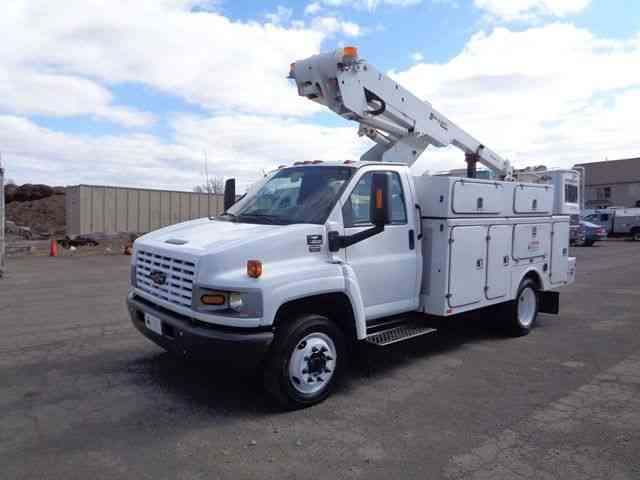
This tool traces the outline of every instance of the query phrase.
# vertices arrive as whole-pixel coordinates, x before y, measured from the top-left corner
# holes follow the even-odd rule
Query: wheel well
[[[355,320],[353,310],[348,297],[344,293],[338,292],[311,296],[293,300],[286,303],[280,306],[275,317],[274,326],[277,330],[279,324],[281,324],[297,314],[312,313],[325,316],[336,323],[343,331],[348,338],[356,338]]]
[[[534,270],[529,270],[523,278],[523,281],[528,278],[532,280],[533,281],[535,285],[537,290],[541,290],[542,288],[542,280],[539,274],[539,273]]]

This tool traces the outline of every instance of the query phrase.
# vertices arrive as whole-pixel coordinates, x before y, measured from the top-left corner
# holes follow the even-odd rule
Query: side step
[[[370,333],[365,340],[368,343],[378,346],[385,346],[420,336],[432,333],[437,331],[436,329],[416,322],[407,322],[387,329]]]

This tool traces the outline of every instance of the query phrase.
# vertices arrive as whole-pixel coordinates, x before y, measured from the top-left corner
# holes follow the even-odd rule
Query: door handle
[[[414,250],[415,246],[415,234],[413,229],[412,229],[408,231],[409,237],[409,246],[410,250]]]

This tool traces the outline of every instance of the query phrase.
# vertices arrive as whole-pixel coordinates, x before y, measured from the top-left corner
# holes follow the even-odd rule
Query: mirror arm
[[[378,234],[384,232],[384,226],[376,226],[354,234],[345,236],[341,235],[336,231],[332,231],[328,233],[329,249],[330,252],[336,252],[343,248],[345,248],[360,242]]]

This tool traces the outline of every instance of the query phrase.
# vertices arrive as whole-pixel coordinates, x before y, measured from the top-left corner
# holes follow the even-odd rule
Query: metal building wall
[[[5,267],[5,211],[5,206],[4,183],[4,170],[0,164],[0,277],[4,275]]]
[[[98,233],[105,233],[109,234],[126,232],[145,233],[169,225],[192,219],[205,217],[209,214],[214,215],[223,211],[223,196],[199,193],[103,186],[80,185],[66,188],[65,202],[67,235],[71,236]]]

